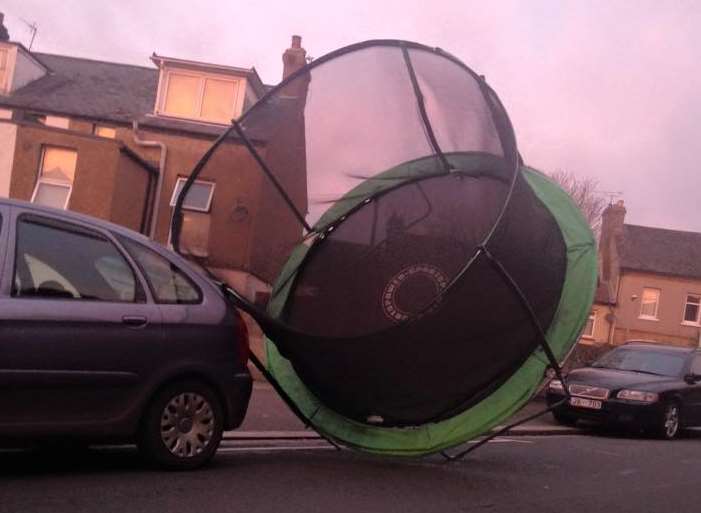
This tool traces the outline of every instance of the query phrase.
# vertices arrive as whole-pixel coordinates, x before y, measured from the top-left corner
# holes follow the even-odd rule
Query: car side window
[[[693,360],[692,363],[691,367],[690,372],[694,374],[701,375],[701,355],[696,355]]]
[[[168,304],[192,304],[201,303],[202,295],[198,287],[174,264],[154,251],[141,244],[123,237],[118,237],[122,243],[140,267],[145,275],[157,302]]]
[[[12,296],[19,297],[66,299],[117,302],[136,302],[144,300],[144,295],[131,267],[113,243],[100,234],[76,225],[30,216],[18,220],[14,275]]]

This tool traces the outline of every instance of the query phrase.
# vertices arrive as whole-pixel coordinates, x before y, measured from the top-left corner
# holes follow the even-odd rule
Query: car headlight
[[[659,397],[657,393],[648,392],[635,390],[624,389],[624,390],[619,391],[616,397],[619,399],[622,399],[632,401],[648,403],[656,402]]]
[[[562,381],[558,379],[554,379],[549,382],[548,388],[553,391],[562,392],[564,392],[564,387]]]

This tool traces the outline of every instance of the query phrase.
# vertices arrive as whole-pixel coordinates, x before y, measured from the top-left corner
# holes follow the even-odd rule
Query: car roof
[[[140,233],[125,227],[95,217],[66,210],[49,207],[22,200],[4,198],[0,198],[0,206],[14,206],[39,213],[44,213],[56,219],[62,219],[68,221],[76,221],[90,225],[96,228],[110,231],[141,243],[176,264],[201,286],[206,283],[210,286],[215,286],[212,281],[196,268],[197,264],[189,261],[181,255],[158,242]]]
[[[0,198],[0,205],[15,206],[41,213],[45,213],[53,217],[62,218],[68,221],[78,221],[84,223],[90,224],[96,227],[109,230],[152,245],[155,242],[142,234],[120,225],[91,216],[67,210],[53,208],[22,200],[4,198]]]
[[[660,342],[646,341],[632,340],[624,343],[621,347],[632,349],[649,349],[660,352],[679,353],[690,353],[698,351],[698,348],[683,347],[666,345]]]

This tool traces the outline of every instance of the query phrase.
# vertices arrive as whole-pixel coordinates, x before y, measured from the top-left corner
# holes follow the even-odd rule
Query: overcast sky
[[[527,163],[548,172],[561,168],[599,181],[601,191],[620,191],[626,203],[628,223],[701,231],[701,163],[701,1],[585,1],[543,0],[503,1],[327,0],[318,2],[263,0],[248,1],[202,0],[4,0],[0,5],[12,39],[29,45],[30,33],[22,18],[39,26],[33,49],[37,51],[147,65],[150,53],[246,67],[255,66],[265,83],[278,83],[282,72],[281,55],[293,34],[300,34],[309,55],[317,57],[344,45],[373,38],[408,39],[448,50],[485,77],[503,100],[516,130],[520,150]]]

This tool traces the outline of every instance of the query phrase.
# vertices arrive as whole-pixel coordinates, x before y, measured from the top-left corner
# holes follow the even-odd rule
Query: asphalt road
[[[671,513],[698,512],[701,507],[701,437],[694,436],[672,442],[628,437],[573,435],[497,439],[457,463],[447,463],[440,457],[411,460],[381,458],[345,451],[339,452],[318,441],[226,442],[211,467],[191,473],[168,473],[145,469],[133,448],[97,448],[80,454],[0,453],[0,512],[102,513],[175,512],[412,512],[607,512],[650,512]]]

